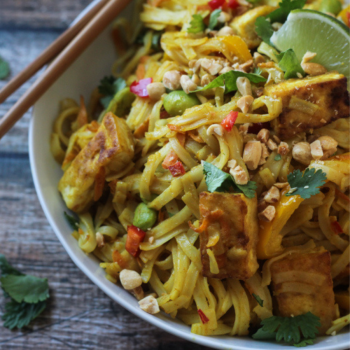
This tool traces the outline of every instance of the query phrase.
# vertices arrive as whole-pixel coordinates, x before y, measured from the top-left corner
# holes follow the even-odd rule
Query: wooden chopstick
[[[54,60],[45,71],[12,107],[0,120],[0,137],[1,139],[23,115],[46,91],[58,78],[80,55],[89,45],[110,23],[127,5],[132,0],[109,0],[106,4],[69,44]]]
[[[69,43],[91,20],[106,4],[109,0],[101,0],[91,9],[77,22],[63,33],[51,44],[30,64],[0,90],[0,104],[3,102],[24,83],[28,80],[40,69],[60,53]]]

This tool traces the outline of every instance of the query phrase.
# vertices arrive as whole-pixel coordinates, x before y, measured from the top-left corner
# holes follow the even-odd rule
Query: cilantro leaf
[[[79,226],[78,221],[75,219],[76,218],[70,215],[65,212],[64,211],[64,215],[67,221],[73,230],[76,230]]]
[[[274,161],[278,161],[282,159],[282,156],[279,154],[278,154],[274,157]]]
[[[115,94],[116,94],[127,86],[125,80],[121,78],[116,79],[112,76],[108,76],[110,77],[105,77],[100,81],[100,85],[98,87],[99,92],[105,96],[100,99],[100,101],[104,108],[106,109],[113,98]]]
[[[205,25],[202,16],[198,14],[194,14],[193,16],[192,14],[192,20],[190,23],[191,25],[187,30],[188,33],[196,34],[199,33],[204,32],[205,28]]]
[[[310,312],[302,315],[291,317],[287,317],[273,316],[269,318],[265,319],[261,322],[262,328],[256,333],[253,336],[254,339],[259,339],[256,337],[268,336],[269,333],[276,335],[276,342],[285,341],[287,344],[292,342],[296,344],[300,343],[302,335],[305,339],[315,338],[318,333],[318,328],[321,324],[320,322],[320,318],[314,315]]]
[[[313,345],[314,343],[314,339],[306,339],[304,340],[299,343],[292,344],[296,347],[306,347],[308,345]]]
[[[302,9],[306,3],[306,0],[282,0],[279,4],[279,8],[273,11],[265,17],[269,19],[270,19],[271,23],[277,22],[284,23],[287,19],[288,16],[290,12],[296,9]]]
[[[6,79],[9,74],[10,74],[10,68],[8,62],[6,62],[1,56],[0,59],[0,80]]]
[[[222,11],[220,10],[222,9],[217,9],[213,11],[210,16],[208,28],[212,30],[216,27],[218,23],[218,19]]]
[[[295,170],[294,172],[287,175],[287,178],[291,189],[285,196],[300,195],[303,199],[307,199],[314,195],[320,192],[319,188],[324,184],[327,178],[325,172],[324,174],[320,168],[317,172],[314,168],[307,168],[303,173],[299,170]]]
[[[218,87],[225,86],[225,93],[228,93],[237,90],[237,87],[236,82],[239,77],[244,77],[248,78],[250,82],[255,83],[259,83],[266,82],[265,78],[259,75],[251,73],[246,73],[238,71],[230,71],[228,72],[223,74],[216,78],[211,82],[209,84],[194,91],[195,92],[203,91]]]
[[[203,164],[203,171],[205,175],[207,187],[209,192],[215,192],[213,191],[222,192],[228,192],[232,188],[234,192],[242,193],[248,198],[255,198],[255,191],[257,187],[256,182],[250,181],[245,185],[240,185],[236,184],[233,177],[229,174],[221,170],[212,164],[204,161]]]
[[[21,328],[28,325],[31,321],[37,317],[46,307],[46,301],[42,301],[35,304],[31,304],[23,302],[22,303],[18,303],[13,300],[10,302],[6,303],[5,308],[5,312],[1,319],[5,321],[3,326],[12,330],[14,327]]]
[[[7,261],[4,255],[2,254],[0,254],[0,264],[1,276],[4,277],[11,274],[11,275],[15,275],[18,276],[23,275],[22,273],[11,266]]]
[[[289,49],[277,55],[277,57],[279,61],[278,65],[285,73],[284,75],[285,79],[293,78],[297,78],[298,76],[297,72],[303,76],[305,75],[304,71],[301,66],[299,61],[297,58],[295,53],[293,49]]]
[[[256,333],[252,335],[252,338],[256,340],[276,340],[276,333],[274,332],[267,332],[262,329],[264,328],[259,328],[257,332]]]
[[[273,35],[274,31],[272,27],[271,22],[264,17],[258,17],[255,23],[255,30],[258,36],[266,43],[271,46],[273,46],[273,45],[270,40],[271,36]]]
[[[263,305],[264,301],[257,295],[253,293],[252,295],[261,307],[263,307]]]
[[[160,42],[161,37],[163,33],[162,31],[155,31],[153,34],[152,38],[152,42],[151,47],[153,50],[158,51],[161,49]]]
[[[49,291],[47,279],[44,279],[29,275],[8,275],[0,279],[3,290],[8,293],[8,295],[18,303],[24,302],[31,303],[35,303],[46,300],[49,296]]]
[[[233,186],[232,181],[232,176],[229,174],[221,170],[215,166],[207,162],[203,162],[203,170],[206,177],[206,182],[208,189],[209,192],[215,192],[213,191],[222,192],[226,192]]]

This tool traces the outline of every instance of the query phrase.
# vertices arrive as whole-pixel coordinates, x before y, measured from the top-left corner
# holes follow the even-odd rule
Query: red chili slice
[[[239,4],[237,0],[229,0],[228,3],[228,7],[232,9],[237,9],[235,8],[239,7]]]
[[[212,0],[208,2],[208,4],[213,10],[217,9],[221,7],[225,4],[225,0]]]
[[[177,161],[174,165],[170,165],[168,168],[171,173],[173,177],[177,177],[185,174],[186,172],[182,163],[183,162]]]
[[[203,324],[207,323],[208,321],[209,323],[209,319],[204,313],[201,309],[197,309],[199,310],[197,311]]]
[[[348,12],[346,13],[347,21],[347,26],[350,27],[350,12]]]
[[[134,81],[130,86],[130,91],[136,95],[144,98],[149,97],[149,95],[147,89],[147,85],[148,85],[153,82],[153,79],[151,78],[146,78],[138,81]]]
[[[127,227],[127,238],[125,246],[125,248],[133,257],[137,257],[138,256],[140,252],[139,245],[143,240],[146,234],[144,231],[137,227],[133,225]]]
[[[222,127],[227,131],[230,132],[232,129],[236,121],[238,116],[238,112],[236,111],[231,111],[223,120],[221,123]]]
[[[266,122],[262,123],[255,123],[251,125],[248,129],[248,133],[258,134],[260,130],[264,129],[268,129],[268,131],[271,127],[269,122]]]
[[[334,221],[330,223],[332,224],[331,225],[333,232],[337,235],[342,234],[343,232],[343,230],[339,223],[340,222]]]

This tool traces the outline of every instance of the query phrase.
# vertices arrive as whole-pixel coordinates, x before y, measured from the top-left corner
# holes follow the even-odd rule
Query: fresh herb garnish
[[[272,23],[276,22],[283,23],[285,22],[289,14],[292,10],[299,9],[303,8],[307,0],[282,0],[279,4],[280,7],[264,17],[258,17],[255,24],[256,33],[260,36],[262,40],[271,46],[273,46],[270,40],[271,36],[273,35],[274,31],[272,27]]]
[[[274,161],[278,161],[282,159],[282,156],[279,154],[278,154],[274,157]]]
[[[263,305],[264,301],[257,295],[253,293],[252,295],[261,307],[263,307]]]
[[[163,33],[162,31],[154,31],[152,37],[152,41],[151,48],[156,51],[160,51],[161,47],[160,44],[160,40]]]
[[[319,188],[325,183],[327,178],[326,173],[323,173],[321,169],[317,170],[317,171],[313,168],[308,168],[303,172],[296,170],[289,174],[288,173],[287,177],[290,187],[290,189],[286,196],[299,195],[304,199],[307,199],[316,194],[320,192]]]
[[[236,184],[233,177],[229,174],[224,172],[212,164],[204,161],[203,164],[203,169],[205,176],[207,187],[209,192],[228,192],[232,188],[236,192],[242,193],[248,198],[255,198],[255,191],[257,187],[256,182],[250,181],[245,185],[240,185]]]
[[[318,329],[321,325],[320,318],[309,312],[305,314],[293,317],[283,317],[275,316],[265,319],[261,322],[262,327],[253,335],[253,339],[260,340],[273,339],[272,335],[277,342],[283,341],[287,343],[293,343],[294,345],[299,347],[308,345],[312,339],[314,339],[318,333]]]
[[[6,62],[1,56],[0,58],[0,80],[4,79],[8,78],[7,77],[10,73],[10,68],[8,62]]]
[[[216,78],[211,82],[209,84],[194,91],[195,92],[203,91],[208,90],[213,88],[225,86],[225,93],[227,93],[238,90],[237,89],[237,87],[236,82],[239,77],[244,77],[248,78],[250,82],[255,83],[259,83],[266,82],[265,78],[259,75],[251,73],[246,73],[238,71],[230,71],[228,72],[223,74]]]
[[[192,20],[190,23],[191,26],[187,29],[187,32],[190,33],[195,34],[199,33],[204,32],[205,28],[205,25],[202,16],[198,14],[194,14],[193,16],[192,14]]]
[[[314,339],[306,339],[304,340],[299,343],[292,344],[296,347],[305,347],[309,345],[313,345],[314,343]]]
[[[79,226],[78,221],[75,219],[76,218],[70,215],[65,212],[64,211],[64,215],[67,221],[73,230],[76,230]]]
[[[8,263],[4,255],[0,254],[1,284],[5,298],[11,298],[11,301],[5,304],[5,312],[2,318],[4,321],[4,326],[10,329],[16,328],[21,328],[27,325],[41,313],[46,308],[46,301],[49,297],[49,289],[47,279],[44,279],[29,275],[26,275],[15,269]]]
[[[285,72],[284,77],[286,79],[293,78],[297,78],[305,75],[305,73],[300,64],[293,49],[288,49],[288,50],[277,55],[279,62],[278,64],[281,69]]]
[[[105,77],[100,81],[100,85],[98,87],[99,92],[103,95],[105,96],[100,99],[100,101],[104,108],[107,108],[109,104],[112,100],[115,94],[126,87],[126,83],[124,79],[120,78],[115,79],[113,76],[108,76],[110,77]]]
[[[222,9],[217,9],[213,11],[210,16],[208,28],[212,30],[216,27],[218,23],[218,19],[222,11],[220,10]]]

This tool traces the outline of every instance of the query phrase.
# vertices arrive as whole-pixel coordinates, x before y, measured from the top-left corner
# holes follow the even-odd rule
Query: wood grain
[[[23,271],[49,280],[51,298],[47,309],[28,327],[23,330],[10,331],[0,325],[0,350],[61,350],[70,349],[167,350],[197,350],[206,348],[175,337],[141,320],[110,299],[85,276],[73,263],[55,236],[44,215],[37,198],[31,177],[28,155],[27,138],[30,113],[29,111],[0,142],[0,253],[4,254],[15,267]],[[59,30],[63,29],[90,0],[0,0],[0,55],[10,63],[12,74],[16,74],[30,62],[51,42],[59,35]],[[8,110],[30,85],[35,77],[0,106],[0,117]],[[0,291],[0,315],[3,315],[5,301]],[[7,82],[0,80],[0,87]]]

